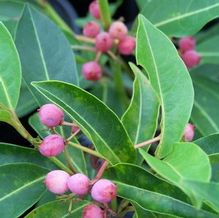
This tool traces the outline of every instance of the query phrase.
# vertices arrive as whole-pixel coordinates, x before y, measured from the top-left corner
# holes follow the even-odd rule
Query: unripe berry
[[[55,127],[61,124],[64,118],[64,113],[60,108],[53,104],[44,104],[39,110],[39,116],[41,123],[42,123],[48,127],[50,128]]]
[[[183,56],[181,56],[185,64],[189,69],[194,67],[200,63],[201,58],[199,54],[195,51],[193,50],[189,50],[191,51],[186,51],[186,52],[181,55]]]
[[[55,134],[53,134],[44,138],[43,142],[39,145],[39,150],[42,155],[47,157],[56,156],[58,155],[64,150],[65,146],[65,142],[63,138],[59,135]]]
[[[184,37],[179,40],[179,48],[181,53],[183,53],[190,50],[194,50],[195,48],[196,42],[194,38],[190,36],[188,37]]]
[[[106,52],[112,48],[113,42],[112,38],[110,37],[109,33],[105,32],[103,32],[99,33],[96,37],[96,48],[97,50],[102,52]]]
[[[90,3],[89,7],[89,11],[91,15],[97,19],[100,19],[100,11],[98,3],[96,0],[94,0],[94,1]]]
[[[119,21],[115,21],[115,23],[114,21],[110,27],[109,32],[109,33],[112,38],[122,40],[127,34],[128,30],[126,26],[123,22]]]
[[[49,172],[46,177],[44,181],[45,184],[48,190],[53,193],[58,194],[63,194],[68,191],[67,182],[70,176],[69,174],[64,171],[60,170],[55,170],[50,172]]]
[[[118,50],[120,54],[125,55],[130,55],[132,54],[134,50],[136,45],[135,38],[131,36],[126,36],[124,39],[119,42],[118,46]]]
[[[100,66],[97,62],[93,61],[85,63],[82,67],[82,73],[85,79],[88,80],[96,81],[100,79],[102,76],[102,70]]]
[[[84,206],[83,213],[82,217],[85,218],[104,218],[104,213],[102,209],[101,209],[97,206],[93,204],[91,204],[89,205],[85,207]]]
[[[80,173],[76,173],[78,174],[75,174],[69,178],[67,183],[68,187],[71,192],[76,194],[79,195],[84,195],[88,193],[90,185],[90,181],[88,177],[85,175]]]
[[[100,27],[96,22],[92,21],[90,22],[89,22],[84,26],[83,31],[83,35],[85,35],[85,36],[93,38],[96,37],[100,30]]]
[[[110,181],[106,179],[100,179],[100,180],[96,182],[93,186],[91,190],[91,195],[93,199],[101,203],[108,203],[110,202],[116,197],[117,193],[117,188],[115,184]]]
[[[194,137],[195,133],[195,126],[190,123],[188,123],[185,128],[184,133],[184,137],[183,135],[184,141],[192,141]]]

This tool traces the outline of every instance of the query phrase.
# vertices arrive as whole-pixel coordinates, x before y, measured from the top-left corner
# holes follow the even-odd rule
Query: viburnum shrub
[[[210,21],[219,16],[219,1],[152,0],[148,1],[136,1],[140,14],[130,23],[126,17],[117,17],[122,1],[114,1],[110,3],[106,0],[89,1],[88,16],[73,21],[81,27],[81,34],[75,33],[57,13],[47,1],[0,1],[0,121],[12,126],[26,141],[18,141],[12,136],[5,142],[0,142],[0,218],[32,217],[41,218],[49,217],[54,218],[68,217],[81,218],[132,218],[161,217],[214,218],[219,217],[219,78],[218,74],[219,58],[219,29],[218,20]],[[128,1],[123,1],[123,6],[129,7]],[[28,118],[28,124],[23,121],[22,117]],[[3,133],[8,132],[4,126]]]

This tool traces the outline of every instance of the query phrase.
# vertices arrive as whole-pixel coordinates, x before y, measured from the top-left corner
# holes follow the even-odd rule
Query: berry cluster
[[[190,69],[196,66],[200,63],[201,58],[199,54],[197,53],[195,49],[196,43],[195,39],[193,37],[189,36],[190,37],[185,37],[180,39],[179,42],[179,49],[182,59],[187,67]]]
[[[107,32],[106,31],[102,31],[100,26],[96,21],[91,21],[86,24],[83,29],[83,35],[87,37],[95,39],[95,50],[97,54],[106,53],[112,50],[117,52],[122,55],[131,55],[135,48],[135,38],[128,35],[128,29],[124,23],[120,21],[116,21],[112,23]],[[94,60],[86,63],[82,66],[82,73],[85,79],[95,81],[99,80],[102,76],[102,69],[98,62],[98,60]],[[100,12],[98,2],[95,0],[90,4],[89,9],[90,14],[96,19],[100,19]],[[99,60],[99,55],[98,58]]]
[[[105,179],[97,179],[91,180],[85,175],[81,173],[76,173],[72,175],[62,170],[53,170],[47,174],[45,180],[45,184],[48,190],[53,193],[60,195],[62,195],[66,192],[72,192],[76,196],[80,198],[90,193],[93,200],[94,200],[98,203],[106,204],[111,202],[116,197],[117,193],[117,188],[115,184],[109,180]],[[60,108],[53,104],[45,104],[38,110],[41,123],[50,128],[54,128],[60,125],[65,125],[64,116],[64,112]],[[68,142],[61,136],[57,134],[51,134],[45,138],[39,146],[39,150],[41,154],[47,157],[56,156],[63,152]],[[90,204],[84,208],[83,213],[83,218],[104,218],[104,211],[98,206],[94,204]],[[71,125],[73,135],[79,131],[80,131],[79,127],[74,124]]]

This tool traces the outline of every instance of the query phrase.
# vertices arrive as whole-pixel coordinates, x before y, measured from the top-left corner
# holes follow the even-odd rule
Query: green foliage
[[[137,46],[136,55],[138,64],[142,65],[149,76],[151,84],[159,97],[162,112],[161,135],[161,139],[159,147],[157,151],[157,156],[164,157],[171,152],[173,143],[178,141],[181,139],[185,126],[189,119],[193,102],[193,88],[191,78],[190,78],[185,66],[179,56],[174,46],[168,38],[141,15],[139,17],[139,24],[137,34]],[[174,130],[174,134],[172,134],[173,128]]]
[[[32,148],[27,148],[22,145],[11,144],[0,142],[0,218],[22,217],[31,218],[82,217],[83,208],[93,202],[89,194],[81,199],[69,192],[59,197],[46,191],[43,181],[48,172],[55,169],[64,170],[72,175],[76,172],[87,174],[91,180],[103,173],[102,177],[113,181],[117,186],[118,196],[109,206],[120,218],[124,217],[127,211],[133,211],[135,218],[155,217],[160,218],[182,217],[191,218],[215,218],[219,216],[219,118],[218,114],[219,104],[219,94],[218,60],[219,54],[218,41],[219,37],[218,24],[205,32],[197,33],[206,23],[219,16],[219,0],[188,0],[137,0],[141,13],[138,17],[138,26],[136,36],[136,61],[139,66],[132,63],[127,64],[126,59],[119,55],[115,47],[102,55],[96,52],[94,40],[76,35],[64,22],[46,1],[24,0],[2,0],[0,6],[0,120],[13,126],[29,143]],[[23,116],[48,102],[55,104],[65,112],[64,122],[57,127],[49,129],[41,123],[37,113],[32,113],[28,121],[35,133],[36,139],[28,132],[17,117]],[[188,71],[177,50],[178,43],[177,39],[168,37],[196,34],[197,50],[202,59],[200,66]],[[39,152],[39,145],[46,136],[53,133],[62,135],[66,143],[64,151],[56,157],[45,158]],[[85,63],[94,59],[100,63],[103,70],[103,77],[99,82],[87,81],[76,71]],[[107,29],[111,22],[111,16],[122,1],[118,0],[110,6],[107,0],[99,1],[102,19],[99,22],[102,29]],[[194,142],[183,142],[184,127],[191,120],[195,126],[196,136]],[[80,127],[80,134],[76,136],[71,133],[73,123]],[[80,143],[80,136],[86,136],[92,142]],[[82,48],[75,58],[72,48]],[[138,149],[136,145],[143,142],[147,147]],[[82,24],[92,16],[79,19]],[[105,169],[99,166],[99,162],[104,160]],[[155,136],[159,141],[150,142]],[[99,204],[103,209],[105,205]]]
[[[199,1],[194,0],[190,0],[185,2],[185,0],[148,0],[144,1],[138,0],[137,1],[141,9],[141,13],[157,27],[161,30],[166,34],[170,36],[175,36],[179,37],[187,35],[192,35],[197,32],[207,23],[215,18],[219,16],[219,0],[197,0]]]
[[[36,103],[39,105],[46,101],[40,97],[36,94],[35,90],[31,87],[30,83],[33,81],[48,80],[54,79],[69,82],[74,84],[78,84],[78,77],[76,67],[74,60],[74,56],[71,50],[70,46],[65,38],[63,33],[58,29],[54,23],[50,21],[47,17],[39,12],[35,9],[29,6],[25,6],[22,16],[17,27],[16,36],[16,44],[20,57],[22,66],[23,78],[23,86],[27,86],[29,88],[24,90],[24,93],[21,93],[21,97],[19,106],[24,107],[24,104],[29,104],[23,96],[24,95],[28,95],[28,99],[30,99],[32,104]],[[28,110],[23,112],[23,114],[30,112],[29,107],[25,107]],[[50,33],[45,35],[45,31]],[[28,94],[25,92],[29,92]]]

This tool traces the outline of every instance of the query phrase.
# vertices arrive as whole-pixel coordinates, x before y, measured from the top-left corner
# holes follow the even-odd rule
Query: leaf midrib
[[[32,13],[30,10],[29,6],[28,9],[28,10],[30,14],[31,22],[32,20],[33,29],[35,34],[36,40],[38,44],[39,51],[42,62],[42,63],[44,70],[46,78],[46,80],[50,80],[48,71],[47,66],[45,61],[43,52],[41,48],[42,47],[40,42],[37,30],[35,24]]]
[[[27,183],[19,188],[17,189],[16,189],[8,194],[1,198],[0,197],[0,202],[10,197],[18,192],[19,192],[28,187],[29,186],[33,185],[33,184],[38,182],[44,179],[45,176],[41,176],[43,177],[40,177],[28,183]]]
[[[148,36],[148,32],[145,27],[145,25],[143,25],[143,27],[146,33],[146,38],[150,51],[152,57],[153,63],[155,70],[156,75],[158,83],[159,93],[160,99],[159,97],[162,113],[162,120],[163,126],[162,124],[163,130],[161,132],[161,136],[160,143],[158,144],[162,144],[163,142],[164,134],[166,125],[164,124],[166,123],[165,120],[166,120],[164,103],[163,98],[161,86],[159,74],[155,59],[152,48],[150,44],[150,41]]]
[[[207,7],[206,7],[202,9],[197,10],[187,13],[184,14],[179,16],[174,17],[158,23],[154,24],[157,27],[161,27],[159,26],[165,25],[169,23],[174,22],[181,19],[186,18],[190,16],[192,16],[196,14],[204,12],[216,7],[219,6],[219,3],[215,3],[217,4]]]

